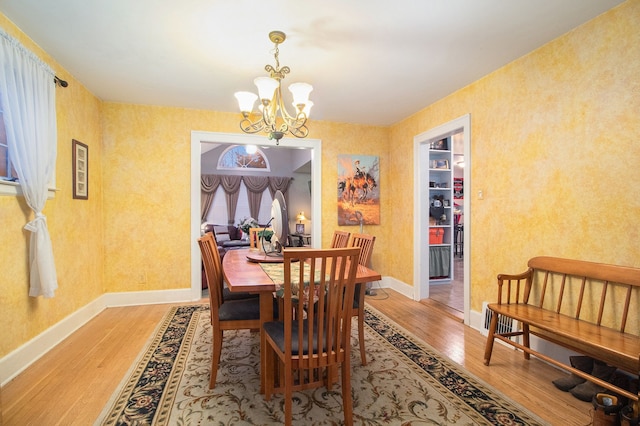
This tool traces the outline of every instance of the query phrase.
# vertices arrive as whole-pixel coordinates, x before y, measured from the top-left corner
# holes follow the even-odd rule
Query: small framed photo
[[[435,160],[436,163],[435,166],[436,169],[449,169],[449,161],[445,159],[440,159],[442,160]]]
[[[448,150],[447,141],[446,137],[442,139],[437,141],[432,142],[430,148],[430,149],[435,150]]]
[[[446,207],[450,207],[450,200],[446,199],[444,199],[443,202],[443,206]]]
[[[304,234],[305,230],[305,225],[303,224],[296,224],[296,233],[299,234]]]
[[[72,142],[72,153],[73,183],[73,199],[88,199],[88,145],[73,139]]]

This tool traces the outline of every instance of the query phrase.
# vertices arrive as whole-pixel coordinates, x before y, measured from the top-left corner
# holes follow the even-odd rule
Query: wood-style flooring
[[[450,282],[430,284],[429,289],[429,298],[430,298],[442,304],[450,307],[460,312],[464,312],[464,273],[463,258],[455,257],[453,263],[454,275],[454,279]]]
[[[40,359],[0,390],[0,425],[19,425],[89,425],[93,423],[171,305],[148,305],[133,307],[108,308]],[[582,426],[590,423],[591,404],[577,400],[571,394],[558,391],[550,381],[561,376],[562,372],[535,359],[524,361],[522,353],[500,344],[495,345],[491,366],[487,367],[482,362],[485,340],[481,334],[429,305],[413,301],[391,290],[376,288],[376,296],[367,296],[366,302],[393,319],[399,324],[484,381],[554,425]]]

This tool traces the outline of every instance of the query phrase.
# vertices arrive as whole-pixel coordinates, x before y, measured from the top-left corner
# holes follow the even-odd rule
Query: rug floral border
[[[181,374],[184,370],[188,351],[182,349],[189,347],[193,341],[199,315],[209,310],[208,304],[172,307],[153,335],[152,339],[132,369],[125,377],[123,387],[115,392],[96,423],[101,425],[144,424],[164,425],[168,421],[172,404],[177,392]],[[370,335],[387,343],[419,374],[442,393],[458,399],[457,407],[478,421],[498,425],[537,425],[546,423],[462,368],[419,339],[373,308],[367,306],[365,310],[365,323]]]
[[[461,409],[469,414],[476,414],[485,419],[489,424],[502,425],[534,425],[547,424],[543,420],[532,414],[528,414],[526,408],[511,402],[510,398],[502,394],[463,368],[457,367],[456,363],[396,324],[388,317],[368,305],[365,309],[365,323],[374,335],[390,343],[393,348],[405,356],[419,372],[427,375],[430,382],[442,391],[447,391],[459,398],[462,404]]]
[[[162,400],[170,400],[174,398],[187,355],[187,351],[182,351],[181,347],[188,347],[193,340],[197,323],[194,319],[194,312],[209,311],[209,306],[204,304],[172,307],[153,335],[153,339],[135,364],[136,368],[126,375],[129,379],[121,391],[116,393],[108,405],[108,416],[104,416],[106,409],[100,417],[104,419],[101,425],[110,425],[129,424],[127,419],[136,419],[140,425],[149,424],[163,424],[169,414],[169,404],[161,404]]]

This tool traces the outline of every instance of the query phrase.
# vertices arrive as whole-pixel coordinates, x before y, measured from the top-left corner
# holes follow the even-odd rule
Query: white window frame
[[[0,196],[14,196],[12,197],[24,196],[22,190],[18,181],[11,181],[0,178]],[[53,174],[52,182],[49,183],[48,190],[48,199],[52,199],[55,198],[55,194],[58,190],[55,185],[56,181],[56,173]],[[2,106],[0,103],[0,112],[2,112]],[[7,153],[10,162],[11,160],[8,151]],[[2,119],[4,119],[2,114]]]
[[[225,165],[230,162],[228,157],[231,156],[239,150],[246,150],[246,145],[231,145],[223,151],[223,152],[219,157],[217,165],[217,170],[227,170],[259,172],[270,172],[271,170],[268,158],[260,148],[256,148],[256,152],[252,154],[247,153],[246,156],[250,158],[261,158],[267,167],[262,168],[248,167],[235,164],[232,166]]]
[[[15,196],[13,197],[24,196],[21,188],[19,182],[8,181],[0,180],[0,196]],[[48,191],[48,199],[52,199],[55,198],[55,194],[59,189],[56,188],[54,184],[50,184]]]

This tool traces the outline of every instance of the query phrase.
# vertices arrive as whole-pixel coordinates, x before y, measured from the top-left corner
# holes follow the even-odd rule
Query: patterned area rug
[[[273,425],[283,423],[283,396],[277,395],[267,402],[259,392],[259,333],[246,330],[225,332],[221,361],[216,386],[212,391],[208,389],[211,353],[211,329],[208,305],[193,305],[172,308],[154,334],[150,343],[103,411],[95,425]],[[537,425],[546,423],[458,366],[372,308],[366,306],[366,342],[368,365],[362,367],[358,350],[352,352],[352,382],[354,423],[368,425],[484,425]],[[332,425],[343,423],[342,402],[339,384],[332,389],[320,388],[294,393],[294,424]],[[352,343],[357,344],[357,328],[354,323]]]

